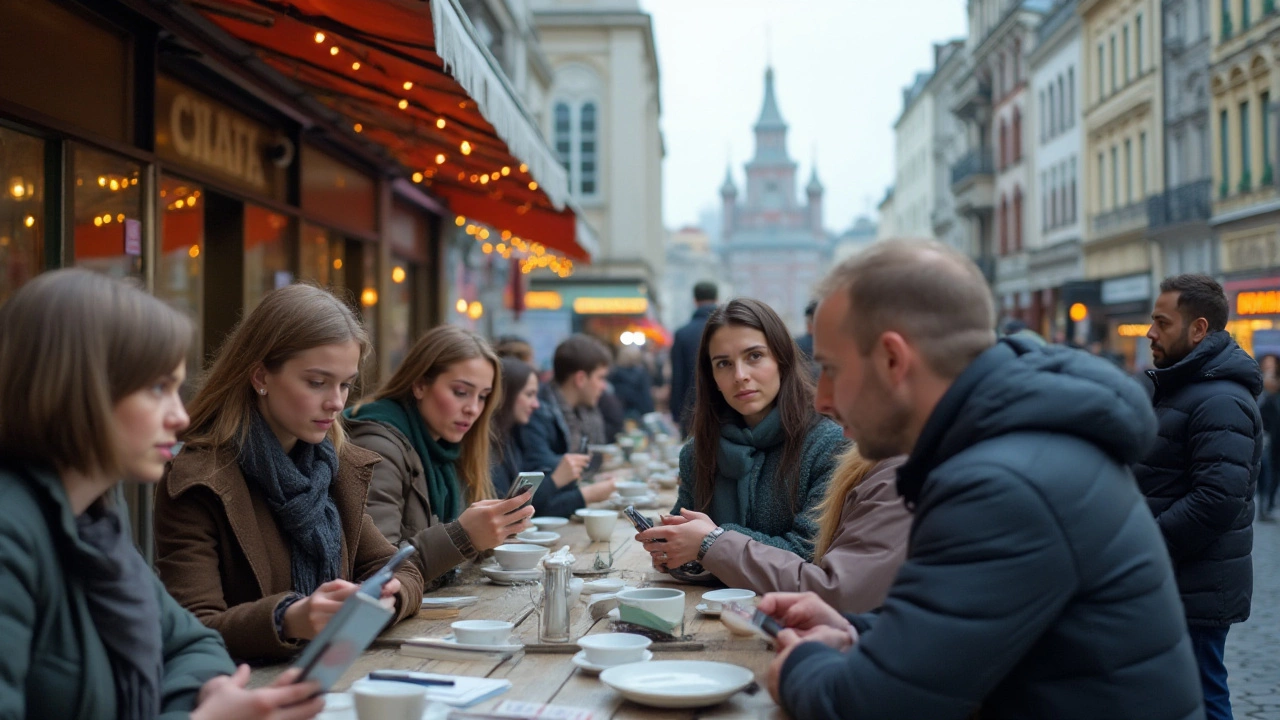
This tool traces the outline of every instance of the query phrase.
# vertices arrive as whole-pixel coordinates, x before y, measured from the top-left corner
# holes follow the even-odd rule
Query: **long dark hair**
[[[514,423],[514,407],[519,395],[523,392],[530,376],[534,374],[534,368],[524,361],[514,357],[507,356],[500,358],[502,378],[502,402],[495,415],[495,428],[499,437],[499,446],[503,443],[510,434]]]
[[[716,384],[710,357],[709,343],[716,331],[727,326],[739,326],[758,330],[764,335],[770,352],[778,366],[781,384],[775,402],[786,437],[781,460],[774,480],[788,498],[794,513],[800,462],[807,436],[820,417],[814,408],[814,382],[808,367],[800,361],[800,352],[782,320],[767,304],[751,298],[737,298],[710,313],[702,333],[696,362],[694,415],[692,427],[695,459],[693,493],[695,507],[704,511],[711,502],[717,469],[717,459],[721,425],[731,422],[743,422],[742,416],[729,405]]]

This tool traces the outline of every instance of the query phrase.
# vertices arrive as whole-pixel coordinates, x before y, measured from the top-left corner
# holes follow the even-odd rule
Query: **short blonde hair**
[[[209,371],[189,407],[191,425],[182,438],[193,447],[240,447],[248,434],[251,415],[258,400],[249,378],[260,363],[270,372],[275,372],[292,357],[313,348],[355,341],[359,345],[361,366],[370,352],[370,340],[366,329],[348,306],[327,290],[309,284],[294,284],[270,292],[233,330],[220,347]],[[338,452],[346,440],[341,422],[334,422],[327,435]]]
[[[119,477],[124,473],[114,432],[113,408],[118,401],[173,372],[186,357],[194,335],[191,320],[156,298],[125,283],[79,268],[44,272],[22,287],[0,310],[0,456],[86,474]]]
[[[458,475],[466,490],[468,504],[495,497],[490,468],[490,450],[493,440],[492,416],[502,402],[502,363],[486,339],[471,331],[453,325],[441,325],[427,332],[414,344],[397,370],[372,396],[364,399],[352,410],[351,417],[358,419],[360,407],[369,402],[384,399],[404,401],[414,404],[413,385],[420,380],[430,384],[450,367],[460,362],[478,358],[487,361],[494,369],[493,388],[477,420],[462,440]]]
[[[838,292],[847,292],[850,305],[846,321],[861,354],[867,355],[884,332],[897,331],[916,346],[931,370],[946,379],[954,379],[980,354],[996,342],[994,300],[985,278],[971,259],[936,241],[896,240],[876,244],[836,266],[818,286],[818,295],[822,300]]]

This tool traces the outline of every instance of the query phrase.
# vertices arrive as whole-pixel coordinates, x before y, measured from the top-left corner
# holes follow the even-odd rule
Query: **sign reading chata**
[[[176,164],[209,172],[243,189],[283,200],[283,170],[267,159],[268,149],[277,141],[275,131],[171,79],[162,76],[157,79],[156,152],[162,158]]]

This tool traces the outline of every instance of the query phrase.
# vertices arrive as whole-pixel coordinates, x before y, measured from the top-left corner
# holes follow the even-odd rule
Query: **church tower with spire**
[[[720,189],[723,212],[723,253],[735,290],[762,300],[771,305],[793,329],[803,328],[803,309],[826,261],[830,258],[831,237],[823,227],[823,186],[817,176],[816,158],[801,201],[797,182],[798,165],[789,154],[787,146],[788,126],[781,113],[775,88],[774,70],[771,66],[765,70],[763,103],[753,128],[755,139],[754,154],[746,164],[744,194],[740,197],[730,168]]]

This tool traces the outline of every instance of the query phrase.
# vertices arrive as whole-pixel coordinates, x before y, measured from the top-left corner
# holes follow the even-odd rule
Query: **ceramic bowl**
[[[514,627],[513,623],[504,621],[490,620],[465,620],[453,622],[450,626],[458,643],[469,645],[502,645],[507,643]]]
[[[647,483],[635,481],[623,481],[615,484],[615,488],[621,497],[627,498],[644,496],[650,491]]]
[[[540,560],[549,550],[545,547],[529,544],[505,544],[494,548],[494,556],[503,570],[526,570],[535,568]]]
[[[594,665],[603,666],[611,666],[640,661],[651,642],[649,638],[637,634],[623,633],[605,633],[584,636],[576,642],[586,653],[586,659]]]
[[[723,603],[732,602],[747,603],[756,597],[756,593],[746,589],[721,589],[706,592],[701,596],[707,611],[717,613],[721,611]]]

